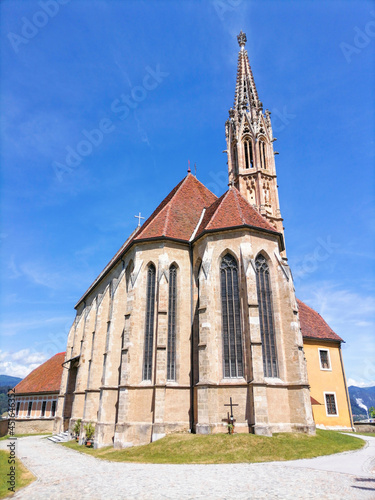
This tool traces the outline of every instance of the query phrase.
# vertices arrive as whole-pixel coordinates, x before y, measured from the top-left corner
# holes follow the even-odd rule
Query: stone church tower
[[[263,111],[263,104],[259,99],[247,53],[245,49],[246,35],[241,31],[237,38],[240,46],[235,94],[234,107],[229,110],[229,118],[226,123],[226,134],[228,161],[229,181],[241,192],[251,205],[255,207],[279,232],[283,234],[283,227],[279,204],[273,145],[274,140],[269,110]]]
[[[263,113],[245,49],[246,36],[241,32],[238,38],[240,46],[235,102],[226,126],[230,188],[219,199],[190,173],[173,189],[144,223],[133,232],[75,306],[77,313],[68,337],[55,431],[71,428],[78,419],[82,419],[81,440],[84,436],[83,424],[91,421],[95,426],[95,446],[113,445],[123,447],[146,443],[176,431],[203,433],[226,432],[227,405],[231,398],[235,405],[236,431],[270,435],[274,432],[315,432],[297,303],[291,273],[284,257],[285,245],[277,191],[270,112]]]

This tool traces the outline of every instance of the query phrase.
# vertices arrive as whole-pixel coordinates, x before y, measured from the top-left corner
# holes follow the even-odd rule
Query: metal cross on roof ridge
[[[145,219],[146,218],[141,216],[141,212],[139,212],[139,215],[136,215],[133,217],[138,218],[138,227],[142,226],[141,225],[141,219]]]

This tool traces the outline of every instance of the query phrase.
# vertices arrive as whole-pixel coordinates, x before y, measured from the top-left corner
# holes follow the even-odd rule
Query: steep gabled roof
[[[198,222],[203,209],[211,205],[217,198],[214,194],[210,191],[199,181],[192,174],[188,174],[170,193],[162,202],[145,222],[135,237],[135,241],[152,238],[165,237],[182,240],[188,242]]]
[[[242,226],[249,226],[259,228],[279,234],[276,230],[263,216],[258,213],[240,193],[235,187],[232,187],[218,199],[206,210],[202,220],[197,231],[196,236],[197,237],[206,231],[225,229]]]
[[[60,390],[61,380],[63,368],[62,366],[65,356],[65,352],[62,352],[55,355],[37,368],[35,369],[20,382],[15,386],[15,394],[30,393],[59,392]]]
[[[76,308],[130,248],[135,243],[152,239],[168,238],[188,243],[192,237],[197,238],[206,231],[214,231],[228,229],[242,226],[258,228],[282,236],[271,226],[267,220],[254,209],[235,187],[231,187],[220,199],[193,176],[190,172],[167,196],[140,228],[136,229],[95,280],[76,304]],[[202,214],[205,209],[202,220],[197,228]]]
[[[334,332],[320,315],[319,313],[314,310],[298,299],[297,300],[299,311],[299,316],[302,334],[304,338],[309,339],[319,339],[323,340],[343,342],[343,339]]]

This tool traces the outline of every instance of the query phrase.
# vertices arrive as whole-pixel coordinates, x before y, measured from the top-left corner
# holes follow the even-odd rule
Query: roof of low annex
[[[62,364],[65,358],[65,352],[61,352],[56,354],[48,360],[35,369],[14,387],[15,394],[31,394],[51,392],[59,392],[60,388],[63,368]]]

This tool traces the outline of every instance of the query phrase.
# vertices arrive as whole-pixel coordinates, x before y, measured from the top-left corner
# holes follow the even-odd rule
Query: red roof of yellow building
[[[62,371],[63,369],[62,364],[65,358],[65,352],[62,352],[55,355],[37,368],[35,369],[20,382],[16,385],[15,390],[16,395],[19,394],[30,393],[59,392],[61,383]]]
[[[319,313],[314,310],[298,299],[297,300],[299,311],[299,316],[302,334],[304,338],[327,340],[343,342],[343,339],[334,332],[320,315]]]

